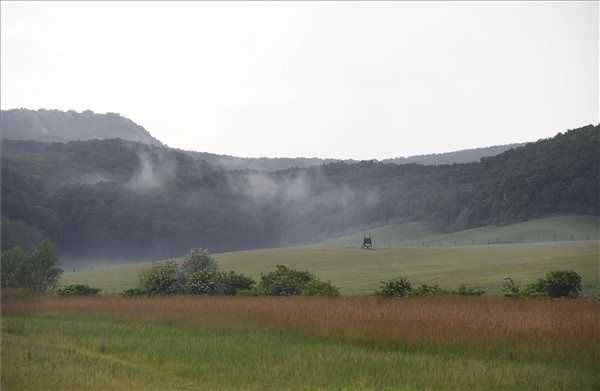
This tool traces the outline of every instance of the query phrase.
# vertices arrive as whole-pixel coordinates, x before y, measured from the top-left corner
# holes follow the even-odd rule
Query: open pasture
[[[453,390],[595,390],[600,383],[600,304],[586,300],[538,300],[516,301],[499,298],[469,298],[441,297],[405,300],[379,300],[372,298],[272,298],[180,297],[131,299],[105,297],[68,299],[52,298],[8,300],[3,301],[2,390],[125,390]]]
[[[595,292],[600,285],[600,260],[599,241],[557,242],[475,246],[380,248],[373,250],[364,250],[356,248],[283,248],[230,252],[215,255],[222,270],[234,270],[258,279],[261,272],[267,272],[274,269],[275,265],[282,264],[293,268],[315,272],[320,279],[330,281],[340,288],[343,294],[369,294],[378,288],[380,281],[402,275],[417,283],[439,284],[443,287],[454,288],[461,283],[482,287],[492,293],[498,293],[504,277],[509,276],[522,283],[532,281],[544,275],[547,271],[561,269],[573,269],[582,275],[585,293]],[[61,279],[63,284],[82,283],[101,288],[107,293],[118,292],[137,285],[139,272],[150,263],[138,263],[102,267],[76,272],[66,272]]]
[[[334,248],[345,247],[357,247],[362,243],[363,235],[368,232],[373,236],[376,247],[383,248],[422,246],[438,247],[443,246],[458,246],[521,243],[530,243],[564,241],[596,240],[600,239],[600,220],[597,216],[581,215],[566,215],[541,218],[518,223],[503,225],[491,225],[448,233],[437,231],[427,224],[420,222],[393,224],[366,228],[362,231],[323,241],[314,245],[318,247],[330,247]]]

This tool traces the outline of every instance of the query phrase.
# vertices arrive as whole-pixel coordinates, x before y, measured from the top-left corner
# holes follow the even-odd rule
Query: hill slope
[[[265,157],[257,158],[248,158],[203,152],[187,151],[181,151],[195,158],[204,160],[214,165],[230,170],[254,170],[270,172],[292,168],[304,168],[339,162],[351,164],[360,162],[352,159],[341,160],[337,159],[311,158],[298,157],[294,158],[269,158]],[[401,157],[381,160],[382,163],[389,164],[414,164],[429,165],[458,164],[474,162],[479,162],[482,158],[495,156],[512,149],[526,145],[521,143],[515,143],[504,145],[478,148],[435,154],[418,155],[406,157]]]
[[[571,216],[557,216],[532,220],[514,224],[506,225],[481,227],[449,233],[437,232],[427,224],[418,222],[399,224],[393,224],[365,229],[359,232],[320,242],[313,246],[318,247],[330,247],[334,248],[345,247],[360,247],[364,234],[371,233],[376,248],[387,248],[413,246],[455,246],[512,243],[529,243],[559,241],[588,240],[600,240],[600,216],[571,215]]]
[[[477,148],[461,150],[443,153],[418,155],[406,157],[400,157],[382,160],[383,163],[406,164],[412,163],[426,165],[459,164],[479,161],[483,158],[495,156],[515,148],[525,145],[524,143],[514,143],[510,144]]]
[[[115,113],[98,114],[88,110],[83,112],[51,110],[42,110],[14,109],[0,112],[0,134],[4,139],[13,140],[30,140],[44,142],[62,142],[101,139],[110,139],[117,138],[154,145],[161,145],[161,143],[142,127],[130,120]]]

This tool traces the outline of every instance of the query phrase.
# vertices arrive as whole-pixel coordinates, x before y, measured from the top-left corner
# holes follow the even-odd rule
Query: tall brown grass
[[[600,360],[600,303],[587,300],[511,300],[500,298],[433,297],[416,299],[382,299],[362,297],[342,298],[307,298],[303,297],[281,298],[255,297],[180,297],[129,298],[115,297],[77,298],[46,297],[3,300],[2,309],[5,315],[97,316],[140,321],[168,321],[196,327],[235,329],[253,329],[286,330],[317,336],[401,344],[412,346],[446,347],[451,346],[487,349],[518,350],[589,354]]]

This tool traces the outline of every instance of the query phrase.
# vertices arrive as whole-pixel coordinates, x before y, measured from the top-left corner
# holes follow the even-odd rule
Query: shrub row
[[[139,287],[122,292],[124,296],[185,294],[198,295],[234,295],[238,294],[249,295],[283,296],[302,295],[308,295],[339,296],[339,290],[328,282],[319,281],[311,272],[294,270],[278,264],[275,270],[266,274],[262,274],[258,284],[251,278],[231,271],[227,272],[220,272],[216,260],[205,250],[194,248],[180,267],[174,260],[155,265],[141,273]]]
[[[408,279],[402,277],[381,281],[380,289],[376,291],[376,295],[386,297],[411,297],[420,296],[443,295],[447,295],[451,294],[463,296],[480,296],[486,293],[481,289],[473,287],[468,287],[464,284],[462,284],[455,290],[450,291],[440,288],[439,285],[434,285],[422,284],[415,288],[413,288],[412,284]]]
[[[582,289],[582,280],[578,273],[568,270],[549,271],[544,278],[540,278],[535,282],[528,285],[524,288],[516,284],[513,279],[509,277],[505,278],[502,287],[502,291],[505,297],[520,298],[542,296],[554,298],[564,297],[575,298],[580,296]],[[464,296],[480,296],[486,293],[484,290],[474,287],[468,287],[463,283],[455,290],[448,291],[441,288],[437,285],[432,285],[422,284],[414,289],[410,281],[402,277],[392,279],[384,281],[382,281],[380,288],[375,294],[386,297],[399,297],[422,296],[446,294],[450,294]]]

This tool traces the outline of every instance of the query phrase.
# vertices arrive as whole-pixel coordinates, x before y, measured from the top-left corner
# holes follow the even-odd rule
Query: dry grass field
[[[414,299],[340,298],[174,297],[129,299],[112,297],[63,299],[48,298],[8,299],[3,301],[2,384],[4,390],[40,389],[34,385],[45,384],[44,389],[93,389],[326,390],[597,390],[600,385],[600,303],[589,300],[531,300],[515,301],[502,298],[435,297]]]

